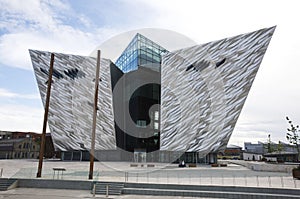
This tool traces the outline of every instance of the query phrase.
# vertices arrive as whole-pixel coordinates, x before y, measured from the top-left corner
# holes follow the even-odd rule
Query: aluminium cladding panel
[[[161,121],[160,150],[175,151],[199,152],[200,154],[205,155],[210,152],[215,152],[226,147],[233,130],[259,67],[274,31],[276,27],[272,27],[241,35],[183,49],[168,53],[164,55],[161,68]]]
[[[53,81],[51,89],[50,103],[48,121],[54,144],[56,150],[64,151],[73,150],[89,150],[91,145],[92,120],[93,112],[95,82],[96,66],[96,58],[90,57],[63,54],[59,53],[55,53],[53,77]],[[112,99],[111,79],[110,70],[111,61],[106,59],[101,59],[99,88],[96,133],[95,150],[104,150],[115,149],[116,145]],[[30,50],[30,54],[32,62],[42,101],[45,105],[45,99],[50,61],[50,52],[39,51],[35,50]]]

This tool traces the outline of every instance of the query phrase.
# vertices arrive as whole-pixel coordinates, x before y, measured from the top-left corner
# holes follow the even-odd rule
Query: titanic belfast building
[[[216,161],[216,155],[218,151],[224,150],[230,138],[274,31],[276,27],[272,27],[248,33],[203,44],[170,51],[159,44],[138,33],[133,38],[123,52],[115,62],[103,57],[100,62],[100,76],[98,96],[95,150],[95,158],[101,161],[171,162],[178,161],[212,163]],[[96,57],[55,53],[53,74],[48,121],[54,144],[55,150],[60,152],[63,160],[88,160],[91,146],[92,123],[95,87],[96,65]],[[38,86],[43,104],[45,104],[51,52],[33,50],[29,50]]]

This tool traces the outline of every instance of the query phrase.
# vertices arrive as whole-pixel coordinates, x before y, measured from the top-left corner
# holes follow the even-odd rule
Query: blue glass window
[[[154,42],[149,39],[138,33],[135,36],[123,52],[116,62],[116,66],[120,69],[125,73],[135,70],[140,66],[147,66],[154,67],[154,64],[160,63],[161,61],[161,55],[166,52],[168,52],[168,51]]]

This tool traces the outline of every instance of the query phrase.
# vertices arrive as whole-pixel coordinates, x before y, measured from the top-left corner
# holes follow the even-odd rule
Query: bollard
[[[271,187],[271,179],[269,175],[268,178],[269,187]]]
[[[1,168],[0,175],[1,178],[3,174],[3,168]]]
[[[211,174],[210,178],[211,186],[212,184],[212,176]]]
[[[294,183],[294,188],[297,188],[296,181],[297,180],[293,179]]]
[[[256,177],[257,183],[257,187],[259,187],[259,180],[257,175]]]

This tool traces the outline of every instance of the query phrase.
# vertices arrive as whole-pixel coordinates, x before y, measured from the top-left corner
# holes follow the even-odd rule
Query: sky
[[[186,36],[199,44],[237,35],[276,25],[276,29],[230,140],[229,143],[243,146],[244,142],[266,141],[269,133],[273,142],[283,141],[287,142],[285,138],[287,125],[285,118],[287,116],[296,124],[300,124],[300,28],[299,24],[300,14],[299,10],[300,2],[296,0],[283,1],[269,0],[225,0],[162,0],[31,0],[0,0],[0,130],[42,132],[43,109],[29,55],[28,49],[32,49],[82,55],[88,56],[95,48],[112,37],[124,32],[144,28],[159,28],[175,31]]]

